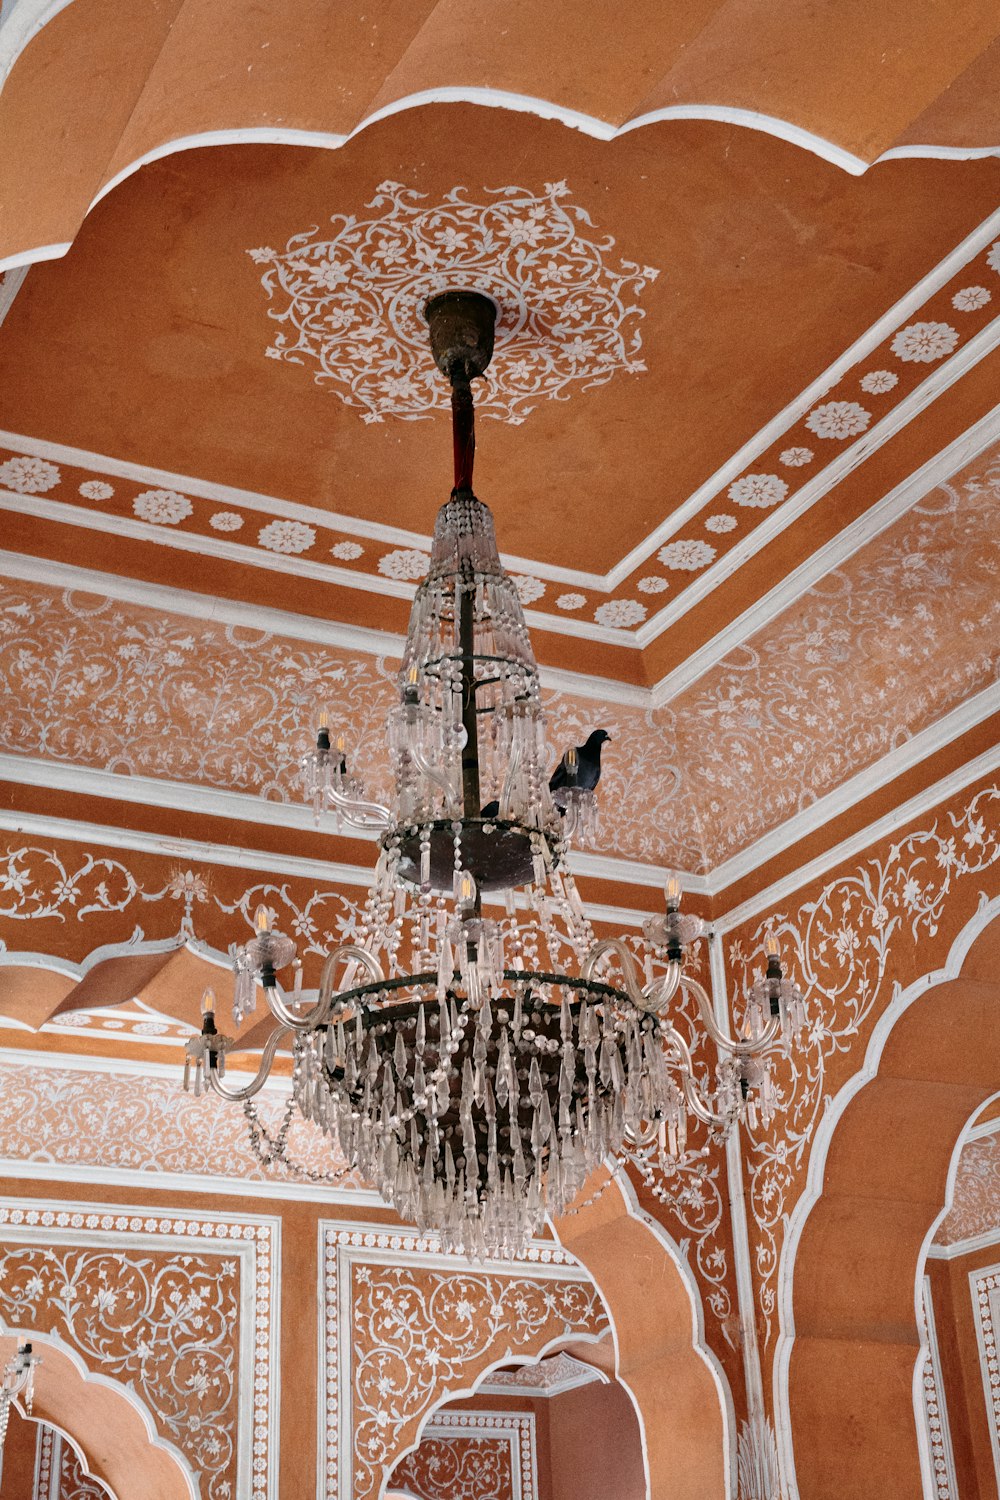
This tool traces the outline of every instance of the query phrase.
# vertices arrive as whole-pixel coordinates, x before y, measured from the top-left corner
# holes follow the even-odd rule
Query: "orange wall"
[[[1000,1263],[1000,1242],[949,1260],[929,1259],[927,1265],[933,1300],[943,1384],[955,1463],[957,1486],[963,1500],[996,1500],[997,1480],[990,1439],[990,1418],[985,1397],[977,1342],[973,1292],[969,1279],[971,1272]]]
[[[645,1500],[646,1484],[639,1424],[629,1396],[619,1384],[589,1384],[550,1399],[549,1406],[549,1448],[551,1471],[552,1500]]]

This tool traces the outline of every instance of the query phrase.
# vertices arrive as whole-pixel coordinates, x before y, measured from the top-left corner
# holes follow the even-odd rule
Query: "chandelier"
[[[31,1416],[33,1401],[35,1368],[42,1362],[40,1357],[34,1354],[31,1342],[19,1342],[15,1353],[6,1363],[0,1383],[0,1472],[2,1472],[2,1455],[9,1423],[11,1404],[16,1398],[22,1401],[26,1415]]]
[[[333,813],[339,826],[378,830],[380,854],[356,938],[327,954],[317,992],[305,992],[294,943],[258,908],[255,937],[235,953],[234,1020],[240,1025],[263,993],[274,1021],[256,1076],[244,1087],[225,1081],[226,1055],[237,1043],[217,1030],[213,995],[205,992],[202,1032],[188,1043],[184,1085],[243,1103],[257,1157],[298,1170],[288,1148],[288,1128],[296,1113],[319,1128],[346,1162],[407,1220],[473,1257],[519,1254],[547,1216],[562,1213],[601,1163],[632,1162],[657,1196],[667,1198],[670,1178],[706,1151],[688,1144],[690,1119],[723,1139],[741,1119],[769,1121],[778,1104],[767,1055],[779,1036],[788,1043],[804,1022],[803,996],[783,975],[775,940],[767,938],[767,970],[749,995],[740,1036],[729,1036],[717,1022],[708,993],[683,965],[704,924],[680,910],[681,880],[668,876],[664,913],[645,922],[642,941],[595,937],[568,865],[570,846],[593,835],[597,796],[576,752],[568,752],[550,791],[550,761],[536,664],[518,595],[498,556],[491,511],[473,494],[474,422],[471,380],[483,374],[492,356],[495,304],[478,293],[449,291],[425,307],[435,361],[451,383],[456,485],[437,516],[427,577],[416,590],[387,738],[394,789],[389,807],[371,798],[348,767],[346,742],[322,715],[315,749],[300,763],[305,793],[318,815]],[[291,1092],[280,1126],[266,1125],[254,1105],[283,1045],[292,1052]],[[708,1041],[713,1060],[695,1063]]]

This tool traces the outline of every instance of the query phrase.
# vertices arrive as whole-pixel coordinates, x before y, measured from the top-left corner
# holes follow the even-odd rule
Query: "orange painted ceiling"
[[[271,0],[250,9],[202,0],[148,7],[73,0],[27,41],[34,0],[22,0],[0,32],[0,265],[0,656],[4,827],[16,838],[18,815],[181,842],[191,839],[364,865],[371,846],[303,831],[290,809],[292,768],[321,699],[335,711],[377,782],[381,719],[434,515],[450,484],[447,390],[430,365],[419,309],[441,285],[481,287],[499,303],[497,354],[479,400],[477,491],[492,505],[544,669],[554,749],[610,725],[601,836],[583,876],[586,895],[607,905],[648,906],[661,867],[678,862],[715,902],[740,899],[832,847],[995,747],[998,597],[1000,185],[996,7],[712,4],[630,7],[609,46],[605,7],[494,6],[490,24],[447,2],[348,10]],[[35,999],[58,1005],[72,989],[68,979]]]

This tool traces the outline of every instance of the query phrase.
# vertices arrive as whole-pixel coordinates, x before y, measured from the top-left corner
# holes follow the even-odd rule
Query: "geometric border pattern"
[[[930,1279],[924,1275],[920,1305],[926,1340],[926,1351],[921,1382],[922,1396],[922,1411],[925,1423],[932,1470],[932,1481],[934,1485],[934,1500],[958,1500],[958,1491],[945,1394],[941,1371]]]

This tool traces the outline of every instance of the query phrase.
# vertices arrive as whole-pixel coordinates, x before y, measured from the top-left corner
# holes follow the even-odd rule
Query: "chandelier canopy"
[[[491,512],[473,493],[474,422],[471,381],[485,371],[492,353],[495,305],[478,293],[451,292],[432,299],[426,309],[434,357],[452,387],[455,487],[436,520],[428,575],[416,591],[387,739],[395,788],[390,807],[372,800],[348,768],[346,744],[322,715],[316,746],[301,762],[304,787],[319,819],[326,810],[343,826],[379,830],[379,857],[357,939],[327,955],[317,993],[304,992],[294,945],[259,908],[256,936],[236,953],[235,1021],[254,1010],[259,984],[275,1021],[256,1077],[243,1087],[225,1082],[225,1060],[236,1043],[216,1029],[214,998],[207,991],[201,1034],[188,1044],[185,1083],[244,1103],[258,1156],[294,1168],[286,1140],[294,1111],[314,1123],[401,1216],[473,1256],[518,1254],[549,1214],[564,1211],[599,1164],[631,1160],[661,1198],[679,1166],[702,1153],[687,1141],[690,1117],[721,1138],[744,1116],[769,1118],[777,1105],[766,1054],[780,1034],[789,1039],[805,1020],[802,996],[782,974],[775,943],[769,942],[767,974],[751,992],[740,1038],[725,1034],[704,989],[683,966],[686,951],[704,932],[700,919],[680,912],[680,879],[668,877],[665,913],[646,922],[642,941],[595,937],[568,865],[570,844],[592,839],[596,821],[595,777],[570,750],[553,782],[536,664],[517,591],[499,560]],[[267,1128],[253,1103],[271,1072],[279,1047],[291,1041],[292,1095],[280,1129]],[[276,976],[291,964],[294,978],[287,993]],[[715,1057],[695,1063],[707,1038]]]

